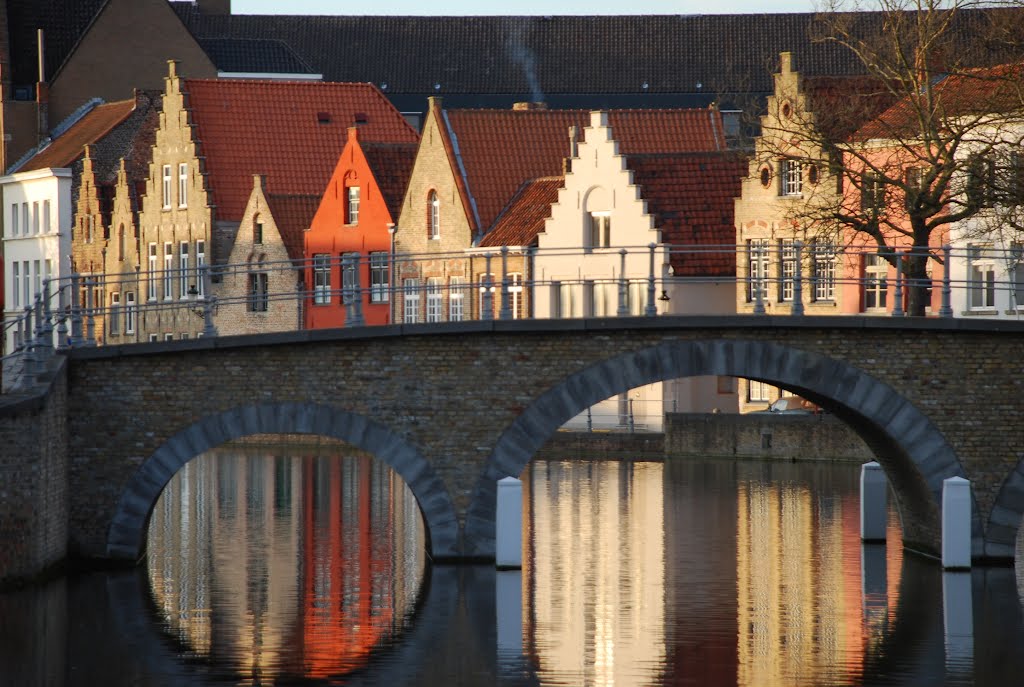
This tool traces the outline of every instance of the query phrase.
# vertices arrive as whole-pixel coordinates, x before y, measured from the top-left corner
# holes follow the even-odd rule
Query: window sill
[[[969,310],[961,311],[960,315],[964,317],[970,317],[977,316],[981,317],[990,316],[998,316],[999,313],[997,308],[979,308]]]

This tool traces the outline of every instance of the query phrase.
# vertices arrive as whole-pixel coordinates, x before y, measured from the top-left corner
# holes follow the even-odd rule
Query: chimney
[[[540,111],[547,110],[549,106],[544,102],[539,102],[536,101],[532,102],[515,102],[512,107],[513,111]]]
[[[198,9],[202,14],[209,15],[231,15],[231,0],[197,0]]]
[[[578,156],[578,131],[576,125],[569,126],[569,156],[563,159],[563,175],[567,174],[571,172],[571,160]]]
[[[792,70],[792,52],[784,51],[780,53],[780,73],[790,73]]]

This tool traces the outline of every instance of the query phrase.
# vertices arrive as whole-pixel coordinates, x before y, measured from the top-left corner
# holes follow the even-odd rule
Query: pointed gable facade
[[[139,322],[143,341],[198,336],[204,323],[194,313],[196,299],[219,298],[222,266],[228,263],[253,193],[253,175],[263,175],[266,196],[321,196],[344,145],[349,127],[356,124],[366,141],[393,140],[403,136],[415,142],[415,132],[374,85],[362,84],[245,80],[184,80],[177,73],[177,65],[171,61],[164,97],[164,107],[139,221],[145,291]]]
[[[304,237],[304,254],[310,262],[305,278],[305,288],[309,296],[305,313],[305,327],[313,329],[345,326],[350,312],[361,317],[366,324],[387,324],[391,319],[393,238],[399,211],[416,152],[416,136],[403,132],[392,142],[362,142],[358,127],[349,128],[348,139],[320,200],[316,213]],[[353,310],[358,301],[359,311]]]

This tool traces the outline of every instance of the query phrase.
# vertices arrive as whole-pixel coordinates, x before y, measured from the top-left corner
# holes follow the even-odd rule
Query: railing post
[[[23,331],[22,340],[23,344],[22,364],[23,388],[26,388],[35,383],[35,378],[37,373],[36,358],[36,348],[33,333],[32,316],[33,318],[33,306],[26,304],[23,322]]]
[[[82,341],[81,305],[79,295],[79,286],[81,279],[79,274],[75,273],[71,275],[71,328],[69,346],[81,345]]]
[[[53,328],[51,320],[52,315],[52,311],[50,307],[50,300],[51,296],[50,289],[51,278],[45,278],[42,284],[42,332],[40,344],[43,354],[48,358],[53,354]]]
[[[620,269],[618,289],[618,298],[617,317],[627,317],[630,313],[628,302],[628,286],[625,275],[627,250],[623,247],[620,251]]]
[[[761,274],[764,246],[758,245],[751,248],[753,255],[748,257],[755,258],[750,262],[751,266],[751,286],[754,297],[754,314],[765,314],[765,309],[762,290],[763,279]]]
[[[218,333],[213,321],[213,311],[215,298],[212,294],[212,281],[210,277],[210,265],[204,265],[202,269],[202,273],[200,277],[203,281],[204,290],[203,313],[204,326],[203,327],[203,337],[216,337]]]
[[[343,256],[342,274],[345,274],[346,270],[353,269],[355,276],[355,285],[347,295],[349,301],[347,307],[346,326],[363,326],[365,323],[363,316],[361,304],[362,293],[361,282],[361,255],[357,252],[354,254]]]
[[[66,307],[66,300],[65,287],[58,285],[57,298],[58,296],[58,310],[59,314],[56,328],[57,336],[57,341],[56,345],[59,350],[63,350],[69,347]]]
[[[645,308],[645,316],[657,316],[657,311],[655,300],[656,287],[655,278],[655,252],[657,244],[653,242],[649,244],[649,271],[647,297],[647,304]]]
[[[628,419],[629,433],[631,434],[635,432],[635,426],[633,406],[633,400],[631,397],[628,401]]]
[[[587,431],[588,433],[593,431],[592,412],[589,405],[586,412],[587,418]]]
[[[791,310],[791,315],[798,316],[804,315],[803,292],[802,247],[803,249],[803,242],[798,240],[794,242],[794,256],[795,260],[794,279],[794,287],[793,304]]]
[[[501,283],[500,306],[499,319],[506,320],[512,319],[508,273],[508,246],[503,245],[501,248],[502,278]]]
[[[904,317],[904,311],[902,304],[903,296],[903,285],[902,281],[903,267],[903,256],[902,251],[895,251],[896,263],[896,270],[894,294],[894,302],[891,316],[896,317]]]
[[[524,284],[525,294],[527,301],[524,305],[524,311],[525,317],[532,319],[536,317],[535,300],[535,287],[536,289],[534,266],[534,255],[535,247],[531,245],[526,247],[525,261],[523,278],[526,283]]]
[[[96,346],[95,331],[95,315],[93,297],[93,291],[95,287],[95,280],[86,278],[83,282],[85,289],[85,296],[86,300],[85,309],[85,345],[91,347]]]
[[[483,276],[481,283],[481,320],[494,320],[493,305],[493,290],[491,272],[491,263],[492,255],[489,251],[486,255],[485,268],[486,272]]]
[[[948,243],[942,246],[944,257],[944,268],[941,305],[939,312],[940,317],[944,317],[948,318],[953,317],[953,311],[951,305],[951,284],[950,271],[951,247]]]

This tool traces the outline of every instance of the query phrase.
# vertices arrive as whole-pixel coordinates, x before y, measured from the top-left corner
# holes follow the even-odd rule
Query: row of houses
[[[184,78],[171,60],[162,93],[138,91],[130,101],[93,103],[15,171],[3,177],[5,319],[17,317],[49,280],[79,275],[74,299],[95,313],[86,336],[102,345],[200,337],[212,319],[220,335],[353,325],[450,321],[500,316],[573,317],[625,314],[706,314],[793,311],[797,297],[808,313],[889,313],[896,298],[896,268],[854,237],[826,236],[794,221],[794,209],[817,193],[859,194],[860,187],[841,188],[842,172],[793,135],[785,119],[815,112],[815,83],[794,70],[790,54],[783,52],[753,150],[736,150],[719,108],[586,111],[549,109],[541,103],[523,103],[511,109],[446,109],[442,98],[430,98],[419,131],[372,84]],[[663,408],[707,412],[762,409],[779,391],[743,380],[690,378],[635,390],[601,408],[606,423],[659,425]],[[948,269],[970,287],[956,291],[956,314],[1018,317],[1016,303],[995,303],[1015,291],[994,286],[1015,278],[972,242],[963,260],[949,260]],[[797,294],[797,241],[802,242],[810,287]],[[17,347],[18,330],[6,330],[5,352]],[[943,279],[946,263],[930,261],[932,279]],[[959,238],[937,233],[934,248]],[[932,312],[938,311],[939,289],[932,289]],[[878,113],[882,121],[898,103]]]

